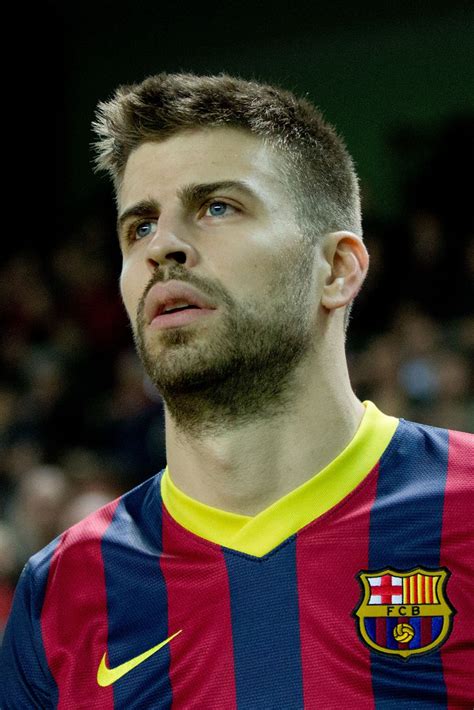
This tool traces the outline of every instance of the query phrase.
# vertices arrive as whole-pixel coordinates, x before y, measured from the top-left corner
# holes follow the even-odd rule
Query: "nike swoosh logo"
[[[106,660],[107,652],[105,652],[98,667],[97,676],[97,683],[102,687],[106,687],[111,685],[126,674],[146,660],[168,643],[183,630],[180,630],[165,640],[132,659],[121,664],[113,669],[107,667]]]

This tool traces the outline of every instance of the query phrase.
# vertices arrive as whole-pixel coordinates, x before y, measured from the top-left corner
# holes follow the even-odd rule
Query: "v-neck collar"
[[[364,401],[365,412],[356,434],[343,451],[323,469],[307,481],[253,517],[233,513],[209,506],[190,497],[175,486],[167,465],[161,480],[161,494],[165,507],[174,520],[191,532],[205,539],[228,548],[259,557],[264,555],[302,528],[334,507],[358,486],[374,467],[389,444],[398,425],[399,419],[383,414],[371,401]]]

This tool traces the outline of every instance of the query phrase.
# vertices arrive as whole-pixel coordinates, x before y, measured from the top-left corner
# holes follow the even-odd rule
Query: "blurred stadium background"
[[[83,516],[165,467],[164,412],[159,394],[150,386],[133,349],[131,334],[118,291],[120,257],[115,238],[113,194],[105,178],[93,175],[90,125],[97,101],[108,97],[118,84],[134,82],[159,71],[226,72],[279,84],[313,100],[344,137],[357,165],[362,181],[365,237],[371,257],[370,273],[353,311],[347,346],[353,385],[360,399],[370,398],[386,413],[442,427],[474,431],[473,357],[474,209],[474,14],[471,2],[401,2],[385,7],[375,0],[306,7],[299,3],[226,3],[225,7],[195,6],[191,11],[155,3],[93,2],[47,2],[31,10],[27,26],[21,17],[13,27],[31,70],[8,87],[8,115],[15,140],[4,139],[4,155],[11,158],[8,180],[14,194],[8,213],[13,218],[2,241],[0,317],[2,333],[0,352],[0,638],[16,581],[27,558]]]

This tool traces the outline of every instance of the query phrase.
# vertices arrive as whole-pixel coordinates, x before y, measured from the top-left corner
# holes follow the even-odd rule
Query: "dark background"
[[[192,4],[149,2],[93,2],[86,0],[82,2],[49,2],[27,12],[27,27],[22,20],[13,38],[30,57],[31,90],[36,99],[27,111],[28,132],[42,168],[34,171],[36,176],[46,169],[49,182],[54,179],[59,221],[64,223],[105,190],[104,179],[91,174],[90,126],[97,100],[108,98],[119,83],[135,83],[151,73],[182,70],[208,74],[222,71],[280,84],[314,101],[345,138],[372,200],[373,213],[398,216],[401,206],[400,181],[404,182],[425,158],[436,133],[450,117],[472,114],[474,103],[474,11],[472,2],[447,1],[382,3],[371,1],[319,3],[284,2]]]

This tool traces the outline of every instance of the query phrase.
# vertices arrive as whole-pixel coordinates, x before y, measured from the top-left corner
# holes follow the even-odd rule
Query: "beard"
[[[144,304],[147,293],[158,279],[152,279],[140,301],[133,333],[137,352],[148,376],[163,398],[167,414],[173,419],[177,432],[196,439],[219,434],[265,419],[288,416],[299,387],[304,387],[304,382],[298,382],[298,367],[312,350],[314,341],[312,304],[310,291],[312,287],[312,260],[306,256],[297,260],[297,267],[290,271],[287,261],[278,271],[278,276],[261,296],[236,303],[223,288],[216,286],[212,294],[186,272],[175,271],[168,278],[190,282],[220,305],[215,312],[184,327],[151,331],[144,318]]]

